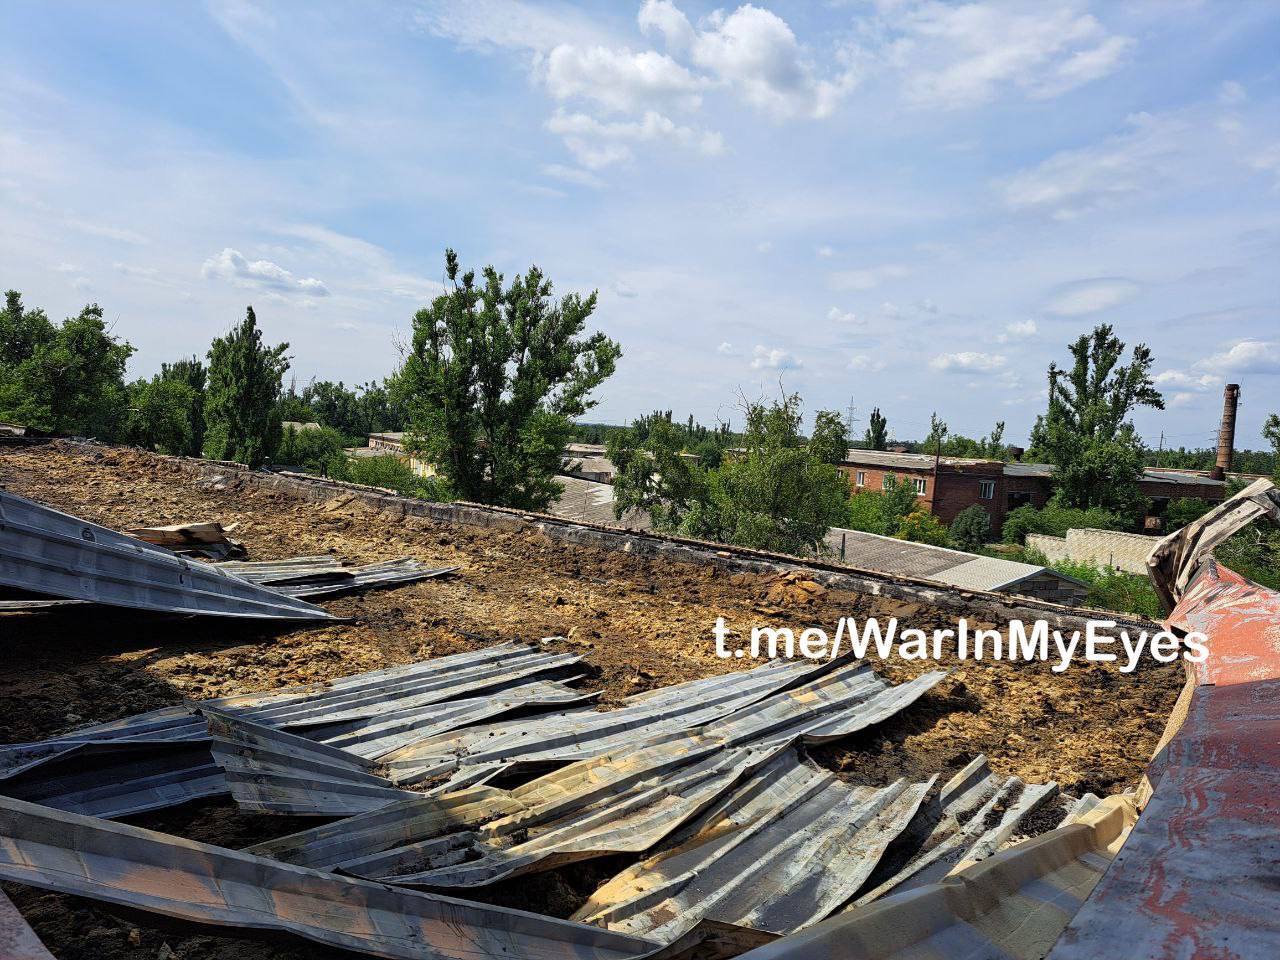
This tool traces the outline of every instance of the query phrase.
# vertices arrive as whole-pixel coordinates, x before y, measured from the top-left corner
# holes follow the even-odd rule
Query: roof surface
[[[547,512],[562,519],[645,530],[651,528],[651,521],[646,512],[635,510],[631,511],[620,520],[614,516],[614,487],[610,484],[564,475],[557,475],[556,481],[564,487],[561,497],[547,508]]]
[[[831,528],[826,538],[827,547],[839,557],[843,538],[845,551],[843,561],[852,566],[898,575],[928,579],[966,589],[994,591],[1039,575],[1056,576],[1067,582],[1072,579],[1046,567],[1003,559],[982,556],[952,549],[922,544],[845,528]]]
[[[883,466],[909,469],[931,469],[936,461],[932,454],[906,453],[849,448],[846,454],[846,463],[853,465]],[[959,466],[988,465],[998,465],[999,461],[944,456],[939,459],[940,464]]]

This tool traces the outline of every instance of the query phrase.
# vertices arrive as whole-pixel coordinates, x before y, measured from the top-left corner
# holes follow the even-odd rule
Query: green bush
[[[1129,530],[1132,524],[1110,512],[1099,508],[1078,509],[1062,506],[1051,500],[1043,509],[1037,510],[1029,505],[1017,508],[1006,515],[1002,530],[1002,540],[1008,544],[1024,544],[1027,534],[1034,533],[1063,537],[1069,529]]]
[[[902,519],[894,536],[899,539],[937,546],[948,546],[950,541],[946,527],[933,515],[923,511],[914,511]]]
[[[285,430],[274,459],[276,463],[288,466],[297,466],[307,471],[329,476],[342,471],[346,457],[343,451],[344,438],[338,431],[327,427],[299,430],[290,425]]]
[[[446,502],[452,498],[444,481],[440,477],[425,478],[418,476],[402,458],[393,455],[371,457],[345,460],[343,468],[330,474],[336,479],[394,490],[401,495],[412,496],[437,502]]]
[[[988,541],[991,531],[990,518],[986,510],[977,504],[973,504],[961,511],[955,518],[950,527],[950,536],[960,548],[972,551],[980,549]]]
[[[1163,532],[1167,533],[1175,531],[1204,515],[1215,504],[1205,500],[1194,498],[1179,498],[1171,501],[1168,505],[1163,516]]]
[[[1087,564],[1061,561],[1050,564],[1051,568],[1088,584],[1089,592],[1084,602],[1088,606],[1124,613],[1133,614],[1155,620],[1162,618],[1166,612],[1147,577]]]

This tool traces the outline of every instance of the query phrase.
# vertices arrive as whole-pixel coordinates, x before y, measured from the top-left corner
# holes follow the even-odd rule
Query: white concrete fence
[[[1026,539],[1026,546],[1043,554],[1050,562],[1061,561],[1092,564],[1142,575],[1146,574],[1146,557],[1161,538],[1129,533],[1086,528],[1068,530],[1065,538],[1041,534],[1029,534]]]

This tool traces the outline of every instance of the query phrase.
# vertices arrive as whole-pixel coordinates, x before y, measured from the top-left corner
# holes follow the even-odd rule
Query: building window
[[[992,480],[981,480],[979,494],[980,499],[989,500],[994,499],[995,482]]]
[[[856,471],[856,486],[861,487],[865,485],[865,471]]]
[[[926,480],[922,478],[916,478],[913,480],[914,490],[917,495],[924,495],[926,492]]]

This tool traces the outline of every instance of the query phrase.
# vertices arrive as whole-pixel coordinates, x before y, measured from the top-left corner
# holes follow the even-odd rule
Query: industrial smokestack
[[[1230,470],[1232,465],[1235,430],[1239,392],[1239,384],[1227,384],[1224,389],[1224,404],[1220,428],[1218,436],[1216,465],[1211,474],[1214,479],[1224,479],[1226,472]]]

